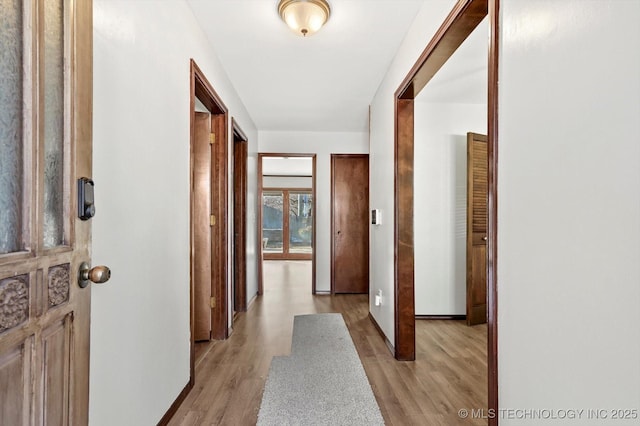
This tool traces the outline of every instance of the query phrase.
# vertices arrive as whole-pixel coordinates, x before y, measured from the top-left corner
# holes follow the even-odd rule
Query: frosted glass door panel
[[[24,0],[0,0],[0,69],[0,255],[23,249],[22,239],[24,165],[23,150],[23,13],[22,5]]]
[[[64,178],[65,174],[64,131],[64,12],[63,0],[45,0],[44,48],[44,135],[45,155],[44,227],[44,247],[49,248],[64,244]]]

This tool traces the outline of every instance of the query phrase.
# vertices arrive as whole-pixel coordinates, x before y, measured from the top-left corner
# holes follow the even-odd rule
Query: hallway
[[[368,317],[367,295],[311,296],[310,262],[298,261],[265,261],[264,295],[256,299],[247,312],[239,316],[230,339],[200,345],[196,362],[196,385],[171,420],[170,425],[253,425],[256,421],[264,385],[272,356],[289,355],[294,315],[341,311],[348,326],[387,425],[481,425],[486,423],[460,419],[456,413],[462,408],[480,408],[486,405],[486,326],[468,328],[462,321],[417,321],[417,347],[418,359],[414,362],[396,362]]]

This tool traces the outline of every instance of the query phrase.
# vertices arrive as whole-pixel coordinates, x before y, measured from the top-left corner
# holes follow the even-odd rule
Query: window
[[[312,229],[313,211],[313,198],[310,190],[287,189],[265,190],[263,194],[263,203],[262,207],[263,227],[262,231],[263,251],[265,259],[311,259],[313,235]]]

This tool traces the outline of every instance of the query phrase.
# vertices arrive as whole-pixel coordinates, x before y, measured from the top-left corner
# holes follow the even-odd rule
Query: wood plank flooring
[[[486,419],[462,419],[457,415],[460,409],[486,409],[487,400],[486,357],[486,326],[467,327],[463,321],[416,321],[416,362],[399,362],[395,360],[368,316],[367,295],[311,296],[310,261],[266,261],[264,265],[265,280],[264,285],[265,293],[252,304],[248,312],[238,316],[233,333],[228,340],[199,344],[197,350],[195,386],[171,420],[170,425],[252,425],[256,423],[264,385],[272,356],[289,355],[290,351],[293,316],[301,314],[339,312],[343,314],[387,425],[487,425]]]

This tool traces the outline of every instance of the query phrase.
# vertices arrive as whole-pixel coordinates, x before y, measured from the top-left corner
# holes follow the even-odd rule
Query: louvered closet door
[[[467,198],[467,308],[466,312],[468,325],[473,325],[486,323],[487,312],[486,308],[487,268],[487,234],[488,212],[487,208],[488,200],[488,173],[487,136],[473,133],[468,133],[467,138],[468,162],[467,171],[468,175]]]
[[[87,425],[88,398],[90,288],[81,289],[77,284],[77,271],[82,260],[89,262],[90,223],[76,219],[76,179],[80,176],[91,177],[92,10],[90,1],[72,2],[68,0],[0,0],[0,174],[0,422],[4,425]]]

